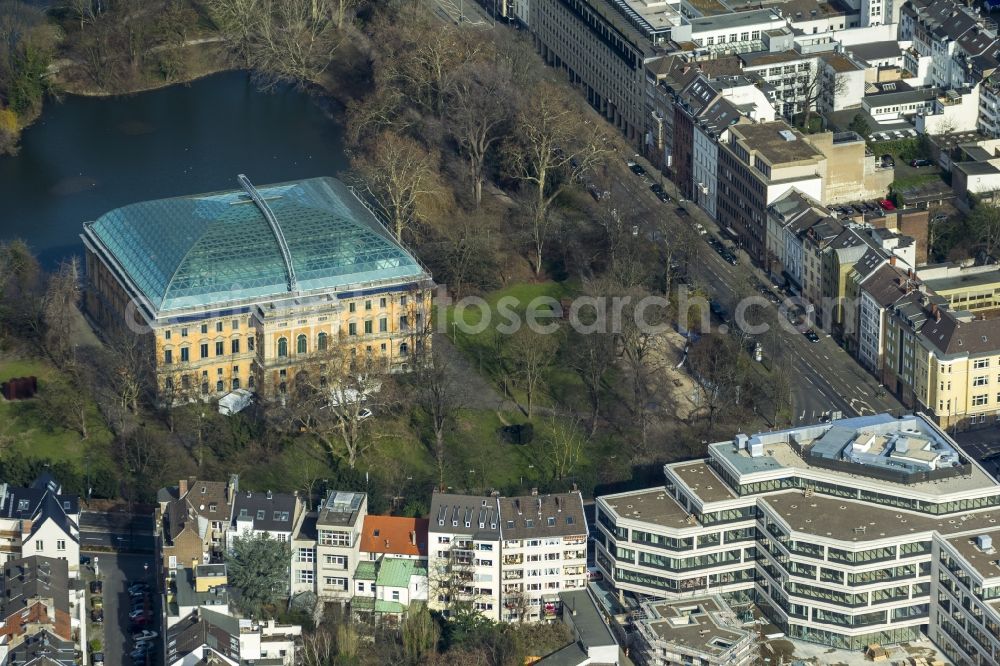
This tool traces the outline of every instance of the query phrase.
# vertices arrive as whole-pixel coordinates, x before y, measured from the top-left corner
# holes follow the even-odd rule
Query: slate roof
[[[391,516],[366,515],[360,541],[360,552],[427,557],[427,550],[428,519]]]
[[[855,265],[854,270],[862,281],[871,273],[877,269],[882,263],[888,259],[887,253],[883,250],[874,247],[869,249]]]
[[[166,663],[173,663],[202,646],[206,646],[231,659],[238,659],[238,651],[232,651],[230,638],[239,635],[239,621],[234,617],[202,608],[186,617],[166,631],[168,645]]]
[[[76,665],[75,652],[75,644],[71,641],[62,639],[47,630],[42,630],[41,632],[28,636],[24,641],[9,652],[7,666],[72,666]]]
[[[499,517],[497,506],[497,498],[441,493],[435,492],[432,497],[428,532],[470,535],[475,539],[496,541],[500,540]]]
[[[25,558],[12,560],[5,563],[0,581],[0,617],[9,617],[29,607],[35,599],[51,599],[55,610],[69,613],[69,586],[68,563],[65,559],[58,559],[39,556],[33,556]]]
[[[503,540],[515,540],[587,534],[587,526],[584,514],[582,497],[579,492],[551,495],[535,495],[499,498],[499,503],[501,518],[501,532]]]
[[[995,353],[1000,347],[1000,319],[977,319],[970,321],[961,321],[951,312],[943,311],[939,322],[929,316],[919,332],[945,355]]]
[[[883,264],[866,279],[861,288],[873,298],[880,307],[887,308],[900,299],[906,292],[897,281],[906,279],[906,272],[888,264]]]
[[[240,491],[235,494],[233,502],[232,519],[232,524],[234,528],[239,520],[251,520],[254,531],[279,532],[291,532],[294,526],[295,512],[297,501],[297,496],[289,493],[282,493],[247,491]]]
[[[70,516],[79,515],[79,504],[77,495],[61,494],[61,485],[47,471],[41,475],[27,488],[12,488],[0,484],[0,516],[18,520],[29,520],[33,523],[29,536],[34,534],[47,520],[52,519],[65,534],[75,541],[79,541],[79,530],[77,524]]]
[[[844,48],[849,51],[857,58],[866,62],[877,60],[882,60],[892,58],[897,58],[901,56],[901,50],[897,41],[890,40],[845,46]]]

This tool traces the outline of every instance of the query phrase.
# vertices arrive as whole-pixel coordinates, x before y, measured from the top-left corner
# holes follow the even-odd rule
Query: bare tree
[[[742,386],[741,365],[743,360],[737,339],[729,335],[715,333],[702,338],[692,347],[689,356],[692,371],[702,384],[707,402],[706,434],[713,432],[719,414],[739,405]]]
[[[357,157],[352,166],[374,196],[376,204],[391,226],[391,230],[398,241],[402,242],[404,233],[410,231],[415,223],[421,219],[421,206],[442,193],[434,157],[415,140],[387,131],[372,142],[371,152]]]
[[[525,326],[511,336],[509,348],[515,376],[518,383],[525,392],[526,402],[526,416],[531,419],[534,401],[544,383],[546,374],[553,361],[559,344],[556,335],[539,333]]]
[[[78,266],[76,257],[60,266],[59,270],[49,278],[43,301],[43,317],[45,325],[44,345],[49,355],[57,365],[62,366],[72,358],[73,330],[73,326],[81,296]]]
[[[507,172],[513,177],[530,186],[532,191],[528,204],[528,231],[531,242],[535,275],[540,275],[547,242],[550,236],[552,219],[550,208],[558,196],[576,179],[603,162],[611,152],[611,143],[602,128],[582,119],[584,115],[577,100],[563,87],[546,81],[529,92],[527,99],[517,114],[511,138],[506,145]]]
[[[845,94],[847,90],[847,78],[839,77],[833,69],[827,67],[825,61],[818,58],[814,66],[810,67],[809,72],[801,72],[796,75],[796,99],[802,103],[803,109],[803,127],[808,130],[811,118],[819,103],[826,99],[830,101],[831,108],[836,96]]]
[[[466,65],[456,76],[448,109],[449,128],[469,162],[469,174],[472,185],[474,199],[477,207],[481,205],[485,163],[489,151],[500,139],[510,116],[513,89],[509,70],[496,64],[476,62]]]
[[[575,419],[562,417],[558,418],[554,415],[549,418],[549,427],[541,441],[541,454],[545,465],[550,471],[555,481],[561,481],[573,474],[581,459],[585,440]]]
[[[412,378],[417,404],[429,418],[434,437],[434,452],[438,475],[438,487],[444,489],[444,476],[446,464],[445,434],[454,426],[457,413],[463,404],[463,390],[457,381],[450,363],[440,350],[434,348],[425,354],[426,358],[416,365]]]
[[[993,204],[980,201],[975,206],[968,217],[967,224],[969,228],[980,242],[983,243],[985,252],[992,257],[1000,243],[1000,208]]]
[[[597,429],[605,378],[614,365],[615,356],[614,341],[610,334],[603,331],[595,331],[590,333],[572,333],[568,347],[568,364],[580,379],[585,388],[590,408],[590,418],[589,433],[592,437]]]
[[[356,355],[354,347],[341,342],[334,342],[331,348],[315,353],[308,364],[293,379],[284,398],[284,407],[276,407],[273,417],[284,423],[288,429],[308,433],[316,437],[331,455],[345,458],[353,470],[359,458],[375,444],[368,432],[368,416],[379,397],[386,369],[383,358],[371,355]]]

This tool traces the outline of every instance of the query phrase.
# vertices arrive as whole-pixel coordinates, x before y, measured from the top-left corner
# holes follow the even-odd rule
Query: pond
[[[288,87],[271,92],[259,92],[246,72],[223,72],[187,84],[126,96],[105,98],[68,96],[61,101],[49,100],[40,119],[23,133],[20,153],[14,157],[0,157],[0,240],[24,239],[48,268],[83,250],[79,236],[83,224],[112,209],[136,201],[238,188],[236,174],[245,173],[256,186],[315,176],[336,176],[346,167],[341,128],[311,97]]]

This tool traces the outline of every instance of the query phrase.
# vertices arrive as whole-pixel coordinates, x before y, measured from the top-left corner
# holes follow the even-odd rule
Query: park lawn
[[[97,410],[96,405],[91,405],[87,440],[83,440],[77,432],[48,424],[37,412],[37,404],[30,400],[18,402],[0,401],[0,433],[14,436],[18,440],[14,448],[21,455],[28,458],[70,462],[82,470],[84,454],[88,449],[105,453],[112,438]],[[0,359],[0,382],[16,377],[35,376],[39,379],[39,390],[43,391],[47,382],[60,381],[57,368],[42,359]]]

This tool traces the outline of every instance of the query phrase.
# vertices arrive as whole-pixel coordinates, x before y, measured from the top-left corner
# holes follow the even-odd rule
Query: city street
[[[816,422],[824,412],[839,411],[845,416],[890,412],[898,414],[903,411],[902,405],[889,394],[879,395],[877,381],[827,335],[817,328],[821,336],[819,342],[811,343],[802,334],[781,328],[779,334],[792,361],[791,398],[794,424]],[[645,235],[651,238],[671,238],[681,225],[701,224],[712,234],[720,236],[717,225],[693,202],[684,203],[689,214],[683,220],[676,214],[677,202],[663,203],[650,191],[648,184],[627,169],[622,155],[609,169],[612,200],[629,201],[634,208],[621,213],[636,216],[646,222]],[[727,304],[733,305],[738,293],[746,293],[746,285],[771,284],[763,272],[751,265],[748,257],[740,251],[740,264],[732,267],[705,243],[692,267],[693,278],[703,282],[714,297]],[[659,172],[645,160],[637,159],[649,175],[659,180]],[[673,197],[676,191],[673,185],[664,179],[664,187]]]
[[[125,666],[132,663],[129,654],[132,648],[132,641],[129,618],[130,602],[127,590],[128,583],[140,581],[152,582],[154,577],[153,568],[154,564],[152,555],[129,555],[98,552],[87,553],[92,559],[92,563],[96,562],[96,568],[103,585],[104,621],[104,649],[106,666]],[[149,626],[155,631],[159,631],[158,595],[154,593],[150,597],[153,605],[152,620]],[[159,654],[163,649],[156,649],[151,663],[159,663]],[[156,644],[161,645],[161,641],[157,639]]]

